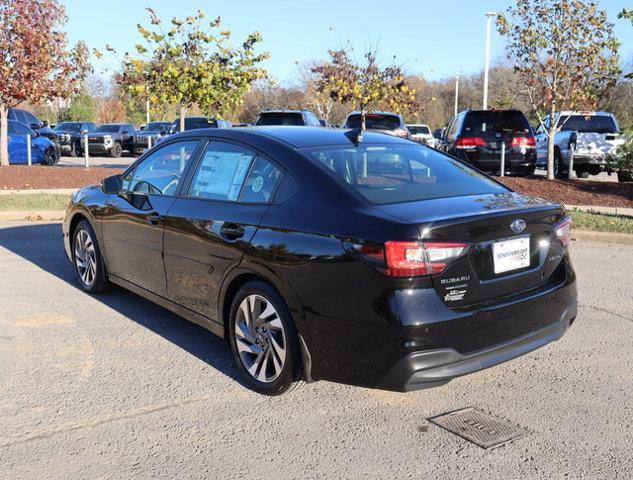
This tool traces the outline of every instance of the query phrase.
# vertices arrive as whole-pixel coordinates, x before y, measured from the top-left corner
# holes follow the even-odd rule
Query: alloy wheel
[[[241,362],[252,377],[261,382],[266,383],[273,382],[281,373],[285,364],[287,353],[287,339],[282,320],[272,303],[263,296],[257,294],[253,294],[246,297],[240,304],[237,310],[234,325],[234,333],[237,348]]]
[[[77,233],[75,239],[75,247],[74,252],[75,260],[75,264],[81,280],[86,286],[90,286],[95,282],[97,270],[96,252],[92,238],[86,230],[80,229]]]

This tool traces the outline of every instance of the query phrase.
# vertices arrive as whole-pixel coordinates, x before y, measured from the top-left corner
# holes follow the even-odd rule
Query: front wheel
[[[120,158],[122,154],[122,148],[121,144],[117,143],[114,143],[110,150],[110,156],[114,158]]]
[[[576,175],[578,178],[582,178],[584,179],[589,178],[590,174],[590,172],[584,169],[578,168],[576,169],[575,170]]]
[[[258,281],[252,281],[244,285],[238,292],[233,300],[230,312],[228,334],[234,359],[238,369],[249,387],[259,393],[267,395],[280,395],[289,389],[301,376],[301,366],[298,336],[289,311],[280,295],[268,284]]]
[[[41,163],[43,165],[49,166],[53,166],[58,162],[59,158],[58,154],[57,153],[54,148],[48,148],[44,153],[44,157]]]
[[[567,178],[567,168],[564,164],[560,152],[556,151],[554,159],[554,174],[555,178],[562,179]]]
[[[86,220],[81,220],[73,232],[72,243],[73,260],[81,288],[86,291],[92,293],[99,293],[105,291],[109,288],[109,282],[106,275],[105,268],[96,235],[90,223]]]

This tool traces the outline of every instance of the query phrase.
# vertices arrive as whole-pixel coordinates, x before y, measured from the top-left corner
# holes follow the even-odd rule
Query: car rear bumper
[[[89,148],[89,153],[104,153],[109,152],[110,148],[111,149],[112,145],[108,145],[100,144],[89,143],[88,149]]]
[[[379,388],[398,391],[409,391],[440,386],[454,378],[479,371],[502,363],[518,357],[545,345],[562,337],[576,316],[576,306],[570,306],[561,316],[558,321],[542,329],[507,342],[467,355],[461,354],[452,348],[416,352],[406,355],[393,366],[382,379],[377,386]]]
[[[457,151],[457,156],[468,163],[485,172],[499,172],[501,169],[501,157],[500,153],[494,153],[490,151],[465,151],[461,152]],[[506,152],[505,159],[505,169],[506,173],[529,173],[535,169],[536,159],[536,155],[535,151],[531,150],[525,153],[511,149]]]
[[[562,275],[552,282],[524,293],[511,295],[495,303],[450,309],[433,288],[401,289],[386,291],[378,286],[365,285],[356,289],[347,289],[343,299],[339,291],[301,299],[306,318],[294,318],[299,331],[305,340],[311,363],[310,377],[375,388],[404,391],[441,385],[456,377],[477,371],[517,357],[559,338],[575,318],[577,311],[577,297],[575,275],[569,261],[565,258]]]

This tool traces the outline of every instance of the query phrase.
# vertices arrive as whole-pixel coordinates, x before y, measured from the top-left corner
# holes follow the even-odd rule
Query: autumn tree
[[[143,41],[135,46],[136,54],[124,54],[120,83],[126,92],[135,97],[149,100],[151,104],[166,105],[177,105],[179,113],[181,130],[184,130],[184,121],[187,110],[196,105],[205,112],[220,116],[233,111],[241,104],[244,95],[256,80],[264,77],[266,72],[258,65],[268,57],[268,53],[256,53],[255,48],[262,41],[259,32],[251,33],[238,48],[228,45],[231,35],[231,31],[221,29],[221,21],[219,17],[207,22],[201,9],[194,15],[183,19],[173,18],[167,28],[153,9],[148,8],[151,27],[137,26]]]
[[[69,51],[65,33],[61,30],[67,20],[64,8],[55,0],[1,0],[0,5],[0,165],[8,165],[8,109],[24,102],[36,103],[61,97],[65,98],[77,92],[90,69],[88,61],[88,52],[85,44],[81,42]]]
[[[399,113],[406,111],[412,106],[415,100],[415,92],[409,87],[404,74],[400,67],[395,66],[381,67],[377,59],[377,54],[375,50],[370,50],[364,54],[362,62],[358,62],[354,60],[351,49],[329,50],[329,60],[312,68],[313,72],[319,76],[316,82],[316,90],[321,93],[340,103],[348,105],[360,111],[361,117],[361,129],[365,130],[365,118],[367,113],[381,109],[393,111]]]
[[[507,15],[498,15],[497,22],[499,32],[506,37],[508,54],[521,81],[525,86],[533,109],[542,125],[541,112],[546,112],[553,120],[558,112],[571,109],[592,109],[616,82],[619,74],[618,57],[618,42],[613,35],[613,25],[607,21],[606,12],[599,10],[594,2],[581,0],[516,0],[516,6],[508,8]],[[550,121],[549,128],[547,177],[554,179],[554,170],[556,121]]]

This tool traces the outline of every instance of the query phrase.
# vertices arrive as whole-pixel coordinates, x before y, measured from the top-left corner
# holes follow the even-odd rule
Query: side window
[[[178,184],[187,164],[198,146],[198,140],[192,140],[173,143],[160,148],[148,156],[133,170],[124,177],[122,188],[127,191],[161,195],[171,195],[175,194]]]
[[[15,120],[18,122],[25,125],[29,123],[24,111],[23,111],[19,109],[14,109]]]
[[[40,122],[34,115],[29,112],[24,111],[24,114],[26,118],[26,122],[25,124],[30,126],[31,125],[35,124],[39,124]]]
[[[14,134],[18,135],[22,135],[25,136],[30,134],[32,135],[33,133],[30,128],[22,124],[17,123],[15,124],[14,125]]]
[[[282,176],[282,170],[272,162],[268,160],[265,156],[259,154],[253,163],[244,183],[241,194],[239,198],[239,202],[250,203],[270,203]]]
[[[457,134],[458,126],[460,123],[460,114],[453,119],[453,120],[450,125],[447,129],[446,135],[449,140],[453,140],[455,139]]]
[[[255,152],[244,147],[228,143],[211,141],[208,146],[198,166],[188,193],[190,197],[202,198],[223,201],[237,201],[252,162],[256,156]]]
[[[15,125],[14,121],[9,121],[8,124],[8,135],[15,135],[16,133],[15,129]]]

